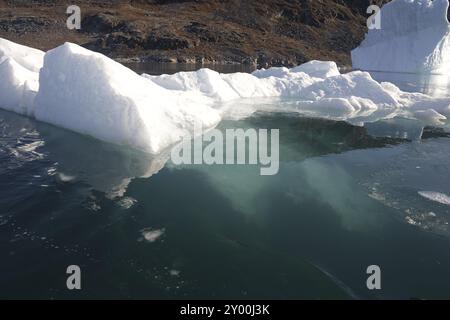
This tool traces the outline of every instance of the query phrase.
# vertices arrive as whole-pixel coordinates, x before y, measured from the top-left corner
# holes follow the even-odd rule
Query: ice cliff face
[[[381,29],[373,29],[368,32],[365,39],[358,48],[352,51],[352,62],[355,69],[374,71],[423,73],[448,73],[450,69],[450,27],[447,16],[449,4],[448,0],[394,0],[381,8]]]
[[[151,153],[157,153],[178,141],[184,136],[193,132],[196,122],[208,128],[217,124],[220,120],[218,112],[208,106],[208,102],[203,96],[184,91],[171,91],[160,86],[101,54],[93,52],[74,44],[67,43],[50,51],[46,54],[39,78],[40,87],[34,103],[34,114],[36,119],[84,134],[89,135],[101,140],[121,145],[125,145]]]
[[[141,150],[153,154],[159,154],[182,139],[185,135],[192,135],[195,127],[201,125],[206,129],[214,127],[224,118],[234,119],[246,116],[257,110],[285,111],[358,123],[400,116],[419,119],[428,123],[438,123],[450,115],[450,98],[433,98],[424,94],[403,92],[393,84],[376,82],[367,72],[355,71],[342,75],[334,62],[312,61],[294,68],[278,68],[262,69],[250,74],[243,73],[221,74],[209,69],[158,76],[140,75],[103,55],[70,43],[65,44],[47,52],[42,62],[43,53],[5,41],[0,41],[0,107],[45,122],[108,142]]]

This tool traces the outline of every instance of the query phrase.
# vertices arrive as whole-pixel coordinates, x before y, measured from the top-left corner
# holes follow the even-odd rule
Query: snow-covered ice
[[[67,43],[48,52],[45,56],[44,65],[40,73],[40,88],[35,101],[35,115],[36,119],[91,136],[101,140],[121,145],[125,145],[151,153],[157,153],[180,140],[184,136],[193,132],[195,123],[200,123],[207,128],[215,126],[220,120],[218,112],[208,106],[206,98],[184,91],[168,90],[143,77],[139,76],[131,70],[101,54],[93,52],[71,43]]]
[[[1,107],[7,110],[26,115],[33,115],[33,102],[39,86],[39,74],[27,69],[18,63],[12,58],[7,57],[0,64],[0,101]]]
[[[25,68],[31,71],[35,72],[39,72],[39,71],[43,65],[44,53],[43,51],[32,48],[15,43],[6,39],[0,38],[0,63],[9,58],[13,58],[17,63],[21,65]]]
[[[0,101],[1,107],[7,110],[27,115],[33,115],[33,101],[39,86],[39,71],[43,64],[44,52],[35,49],[20,45],[0,37]]]
[[[165,229],[155,229],[148,228],[141,230],[141,232],[142,235],[144,240],[148,242],[153,243],[157,241],[160,237],[164,235],[165,231]]]
[[[158,76],[140,75],[103,55],[70,43],[65,44],[47,52],[42,66],[37,60],[35,68],[23,65],[16,61],[24,61],[25,51],[40,56],[34,51],[0,41],[2,52],[9,52],[0,65],[0,108],[30,116],[42,121],[105,141],[145,151],[157,155],[186,136],[193,134],[195,126],[202,125],[204,129],[212,128],[224,118],[239,119],[259,110],[282,111],[294,111],[310,115],[358,123],[368,122],[399,116],[418,119],[425,123],[438,124],[450,117],[450,97],[438,98],[419,93],[407,93],[390,83],[375,81],[368,72],[357,71],[341,74],[334,62],[312,61],[294,68],[274,68],[257,70],[252,74],[241,73],[221,74],[209,69]],[[40,73],[35,72],[39,67]]]
[[[352,51],[352,62],[355,69],[374,71],[425,73],[440,73],[447,74],[450,70],[450,26],[446,16],[449,4],[448,0],[394,0],[381,8],[381,28],[369,30],[364,40],[359,47]]]
[[[182,91],[188,91],[197,92],[209,97],[220,100],[229,100],[239,98],[239,95],[223,80],[218,72],[206,68],[193,72],[181,72],[171,75],[166,75],[154,76],[143,74],[144,77],[149,79],[160,86],[169,90]]]
[[[293,73],[303,72],[307,74],[312,77],[324,79],[330,77],[340,75],[340,73],[336,63],[332,61],[320,61],[314,60],[291,69],[290,71]]]

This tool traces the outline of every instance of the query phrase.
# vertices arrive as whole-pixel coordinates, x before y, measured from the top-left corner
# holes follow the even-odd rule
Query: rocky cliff
[[[146,0],[112,1],[79,0],[75,2],[80,6],[82,18],[81,31],[69,30],[66,26],[66,9],[70,2],[53,0],[14,0],[0,1],[0,37],[45,50],[52,48],[66,41],[75,42],[93,50],[100,51],[114,58],[132,58],[141,60],[194,63],[241,63],[262,66],[282,65],[291,66],[313,59],[334,60],[343,65],[350,65],[350,51],[360,43],[366,30],[366,8],[372,3],[380,4],[388,1],[350,0]]]

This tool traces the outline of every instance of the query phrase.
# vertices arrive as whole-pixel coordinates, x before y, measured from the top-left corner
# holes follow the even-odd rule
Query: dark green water
[[[0,298],[150,298],[154,299],[193,298],[246,299],[450,298],[450,251],[450,206],[419,196],[418,191],[434,191],[450,195],[450,139],[444,138],[420,139],[422,127],[414,121],[397,119],[356,127],[340,122],[301,118],[293,114],[257,114],[243,121],[224,121],[218,128],[280,128],[280,172],[274,176],[259,176],[259,166],[175,166],[163,156],[156,159],[144,154],[110,145],[0,110],[0,294]],[[366,288],[366,268],[373,264],[381,266],[383,290],[371,291]],[[66,287],[66,267],[79,264],[82,272],[82,291],[69,291]]]

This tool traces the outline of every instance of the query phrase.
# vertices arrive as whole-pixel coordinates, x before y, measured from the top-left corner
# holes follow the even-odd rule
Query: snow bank
[[[381,29],[371,29],[366,35],[365,39],[358,48],[352,51],[353,68],[358,69],[376,71],[425,73],[447,73],[450,69],[450,26],[447,20],[447,11],[449,4],[448,0],[394,0],[381,8]]]
[[[255,76],[259,78],[266,78],[270,77],[283,78],[295,78],[303,75],[299,73],[304,73],[311,77],[316,78],[324,79],[330,77],[340,75],[339,70],[335,62],[329,61],[323,61],[313,60],[293,68],[289,69],[285,67],[275,67],[267,69],[263,69],[257,70],[252,73]]]
[[[4,58],[0,64],[0,108],[35,117],[39,120],[105,141],[138,149],[154,154],[160,153],[187,135],[192,135],[195,127],[201,125],[206,129],[213,127],[223,118],[238,120],[258,110],[283,111],[294,111],[310,115],[358,123],[400,116],[418,119],[426,123],[439,124],[450,116],[450,98],[434,98],[425,94],[404,92],[391,83],[378,83],[366,72],[356,71],[341,75],[334,62],[312,61],[294,68],[274,68],[258,70],[251,74],[240,73],[220,74],[209,69],[158,76],[140,75],[103,55],[71,43],[67,43],[46,53],[39,77],[36,68],[26,67],[16,61],[23,61],[23,52],[35,52],[31,50],[9,50],[10,57]]]
[[[40,73],[40,88],[35,101],[35,115],[36,119],[91,136],[101,140],[122,145],[126,145],[152,153],[158,153],[178,141],[184,136],[193,132],[194,124],[198,123],[208,128],[217,124],[220,118],[217,112],[206,105],[207,101],[201,97],[184,92],[176,92],[165,89],[138,75],[129,69],[103,55],[88,50],[74,44],[67,43],[48,52],[45,56],[44,65]]]

